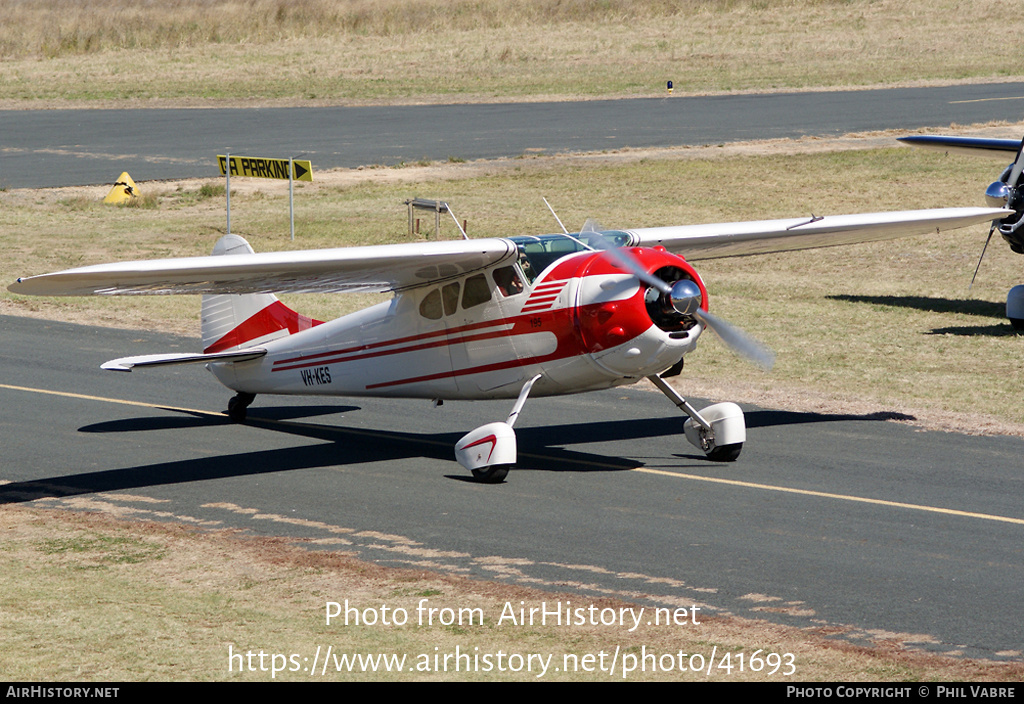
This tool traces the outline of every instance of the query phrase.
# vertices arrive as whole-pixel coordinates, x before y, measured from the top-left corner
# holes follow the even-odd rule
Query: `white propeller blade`
[[[766,370],[770,370],[774,366],[775,355],[769,348],[724,320],[696,306],[692,313],[705,327],[713,330],[732,352]],[[616,247],[600,234],[593,221],[588,219],[580,235],[587,235],[611,256],[620,267],[629,271],[643,283],[671,296],[674,287],[648,271],[627,249]]]
[[[775,359],[775,353],[758,341],[722,319],[702,309],[698,309],[694,316],[717,334],[727,347],[739,356],[767,371],[773,367]]]
[[[1007,185],[1012,188],[1016,188],[1022,169],[1024,169],[1024,143],[1024,139],[1022,139],[1021,146],[1018,151],[1012,170],[1007,182]]]
[[[666,294],[671,294],[672,288],[668,283],[648,272],[643,266],[633,255],[623,248],[617,247],[606,239],[597,229],[593,220],[588,219],[581,231],[581,236],[586,235],[610,256],[620,268],[626,269],[642,282]]]

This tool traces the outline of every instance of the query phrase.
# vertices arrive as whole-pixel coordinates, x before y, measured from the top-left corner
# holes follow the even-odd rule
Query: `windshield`
[[[628,245],[631,240],[630,234],[620,231],[600,231],[600,239],[592,233],[571,233],[567,235],[554,234],[534,236],[516,236],[508,238],[517,244],[519,255],[519,262],[523,272],[531,284],[538,275],[554,262],[567,255],[582,251],[603,249],[608,245],[602,244],[601,239],[617,247]]]

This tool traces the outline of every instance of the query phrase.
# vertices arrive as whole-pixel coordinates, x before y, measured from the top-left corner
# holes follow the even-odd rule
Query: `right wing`
[[[629,231],[636,246],[663,246],[668,250],[693,260],[759,254],[885,240],[944,231],[1004,218],[1014,211],[997,208],[944,208],[940,209],[813,217],[775,220],[634,229]]]

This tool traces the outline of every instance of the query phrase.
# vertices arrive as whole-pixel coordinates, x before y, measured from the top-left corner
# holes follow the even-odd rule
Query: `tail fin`
[[[320,324],[321,322],[299,314],[285,306],[273,294],[203,295],[201,315],[201,330],[204,352],[208,354],[235,350],[268,342]],[[251,254],[255,251],[243,237],[228,234],[222,237],[215,245],[212,255],[239,254]]]

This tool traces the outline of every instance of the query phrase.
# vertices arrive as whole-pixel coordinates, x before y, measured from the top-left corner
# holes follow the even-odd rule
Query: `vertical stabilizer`
[[[275,295],[269,294],[216,294],[203,296],[201,314],[201,334],[205,353],[223,352],[265,343],[317,325],[321,322],[298,314],[279,301]],[[222,237],[215,245],[212,255],[228,255],[251,254],[255,252],[243,237],[228,234]]]

